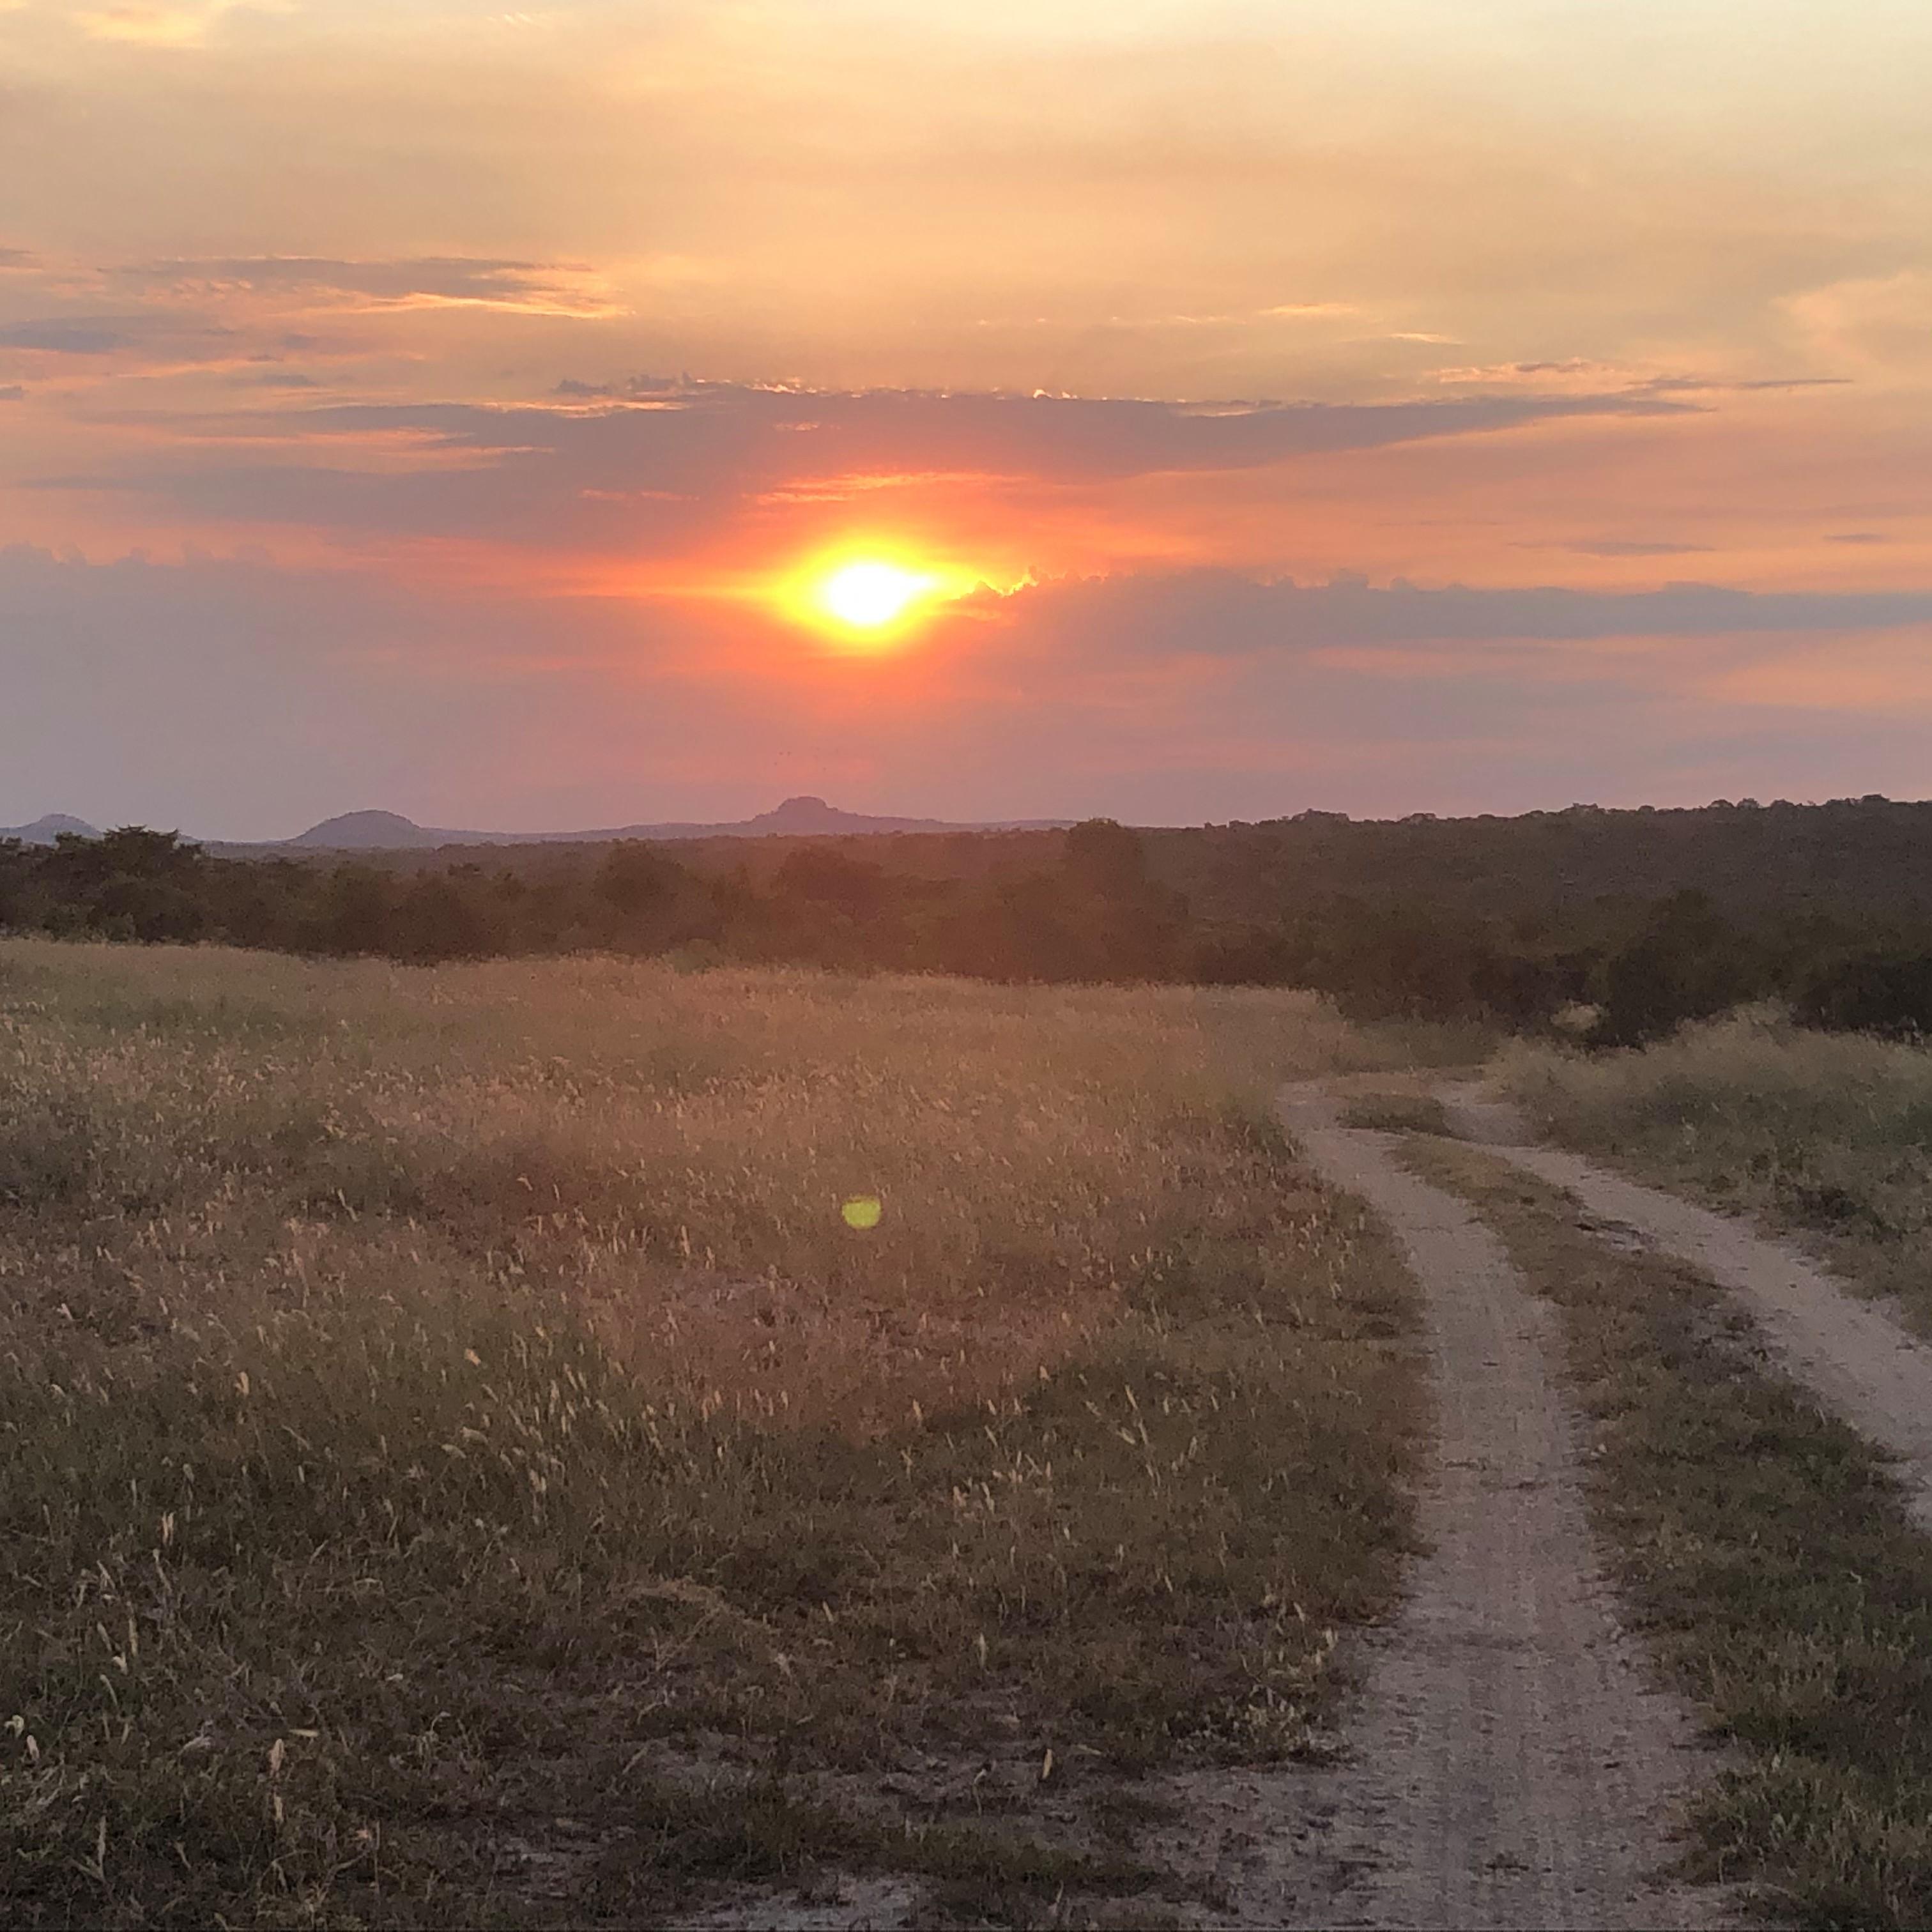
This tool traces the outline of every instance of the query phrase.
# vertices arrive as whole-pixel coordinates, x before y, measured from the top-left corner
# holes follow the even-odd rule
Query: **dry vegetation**
[[[1322,1708],[1334,1628],[1388,1603],[1408,1523],[1402,1488],[1418,1412],[1406,1280],[1355,1210],[1310,1183],[1255,1100],[1276,1078],[1402,1064],[1443,1040],[1366,1041],[1300,995],[1157,990],[1056,990],[564,961],[435,970],[16,941],[0,949],[0,1912],[12,1924],[628,1922],[829,1868],[917,1874],[932,1909],[1025,1916],[1028,1897],[1173,1888],[1132,1856],[1119,1778],[1180,1754],[1272,1760],[1300,1750]],[[879,1199],[877,1227],[847,1226],[842,1201]]]
[[[1856,1035],[1822,1034],[1792,1028],[1769,1010],[1754,1010],[1693,1028],[1642,1051],[1593,1057],[1527,1047],[1513,1048],[1499,1063],[1505,1082],[1562,1139],[1724,1207],[1740,1208],[1816,1237],[1849,1279],[1898,1296],[1920,1327],[1932,1330],[1932,1269],[1927,1265],[1932,1229],[1932,1050]]]

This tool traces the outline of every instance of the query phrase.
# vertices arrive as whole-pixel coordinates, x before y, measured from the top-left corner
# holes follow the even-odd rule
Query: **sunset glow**
[[[548,8],[0,0],[0,65],[32,106],[0,118],[0,826],[55,810],[247,838],[375,802],[433,823],[548,826],[734,818],[792,790],[916,816],[1258,820],[1314,806],[1368,814],[1918,791],[1932,718],[1932,522],[1922,482],[1932,454],[1932,15],[1901,0],[1781,14],[1775,34],[1733,0],[1643,0],[1600,10],[1508,0],[1257,7],[1244,0],[1052,0],[963,10],[918,0],[790,0]],[[893,725],[860,742],[850,722],[860,688]]]
[[[937,581],[933,578],[884,562],[864,561],[850,563],[834,572],[820,586],[819,600],[824,609],[839,622],[862,630],[876,630],[903,618],[916,604],[932,595]]]
[[[910,547],[888,542],[851,543],[814,555],[772,580],[751,579],[753,596],[808,632],[814,634],[838,656],[873,656],[907,649],[920,642],[941,611],[981,585],[980,574],[956,563],[920,557]]]

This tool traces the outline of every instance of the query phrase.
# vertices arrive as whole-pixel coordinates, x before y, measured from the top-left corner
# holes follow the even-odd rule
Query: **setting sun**
[[[826,612],[842,623],[863,629],[874,629],[894,622],[937,587],[934,578],[880,561],[860,561],[848,564],[826,578],[818,588],[818,601]]]
[[[769,597],[794,621],[819,632],[836,652],[868,656],[897,649],[951,602],[967,597],[984,580],[981,571],[962,564],[926,555],[889,539],[852,542],[800,560],[781,576],[764,580],[754,594]]]

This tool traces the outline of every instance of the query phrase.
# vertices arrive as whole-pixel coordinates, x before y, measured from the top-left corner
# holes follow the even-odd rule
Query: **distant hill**
[[[1039,820],[970,824],[929,819],[870,815],[845,812],[814,796],[804,795],[788,799],[776,808],[743,821],[713,824],[684,822],[639,824],[568,832],[496,832],[422,826],[403,815],[380,810],[358,811],[330,818],[284,843],[305,849],[376,850],[422,850],[451,845],[589,843],[623,839],[674,840],[724,837],[846,836],[895,833],[1056,829],[1068,820]]]
[[[28,824],[12,827],[0,827],[0,839],[16,839],[34,844],[52,844],[61,833],[69,833],[92,838],[103,836],[98,828],[67,814],[47,814]]]
[[[335,850],[394,850],[436,847],[447,843],[473,842],[482,835],[429,830],[400,814],[382,810],[363,810],[330,818],[285,842],[292,846]]]

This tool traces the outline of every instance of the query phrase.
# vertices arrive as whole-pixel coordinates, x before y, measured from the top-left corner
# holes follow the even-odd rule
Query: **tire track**
[[[1391,1136],[1340,1127],[1331,1101],[1304,1087],[1283,1096],[1282,1118],[1323,1178],[1363,1198],[1396,1232],[1420,1284],[1439,1428],[1439,1462],[1420,1498],[1419,1528],[1430,1545],[1397,1621],[1370,1648],[1366,1692],[1348,1730],[1351,1757],[1310,1814],[1299,1855],[1320,1867],[1322,1897],[1310,1901],[1301,1864],[1294,1906],[1310,1922],[1349,1926],[1609,1928],[1714,1923],[1716,1900],[1666,1882],[1677,1812],[1702,1768],[1685,1708],[1649,1682],[1635,1648],[1622,1633],[1584,1514],[1575,1422],[1555,1382],[1557,1312],[1531,1292],[1496,1238],[1460,1201],[1396,1166]]]
[[[1570,1194],[1586,1211],[1610,1225],[1594,1232],[1635,1239],[1698,1268],[1732,1292],[1748,1310],[1789,1373],[1858,1432],[1896,1457],[1916,1522],[1932,1532],[1932,1349],[1875,1304],[1858,1299],[1793,1248],[1759,1234],[1742,1222],[1614,1174],[1565,1150],[1531,1144],[1518,1110],[1471,1087],[1443,1088],[1438,1096],[1455,1130],[1502,1159]]]

